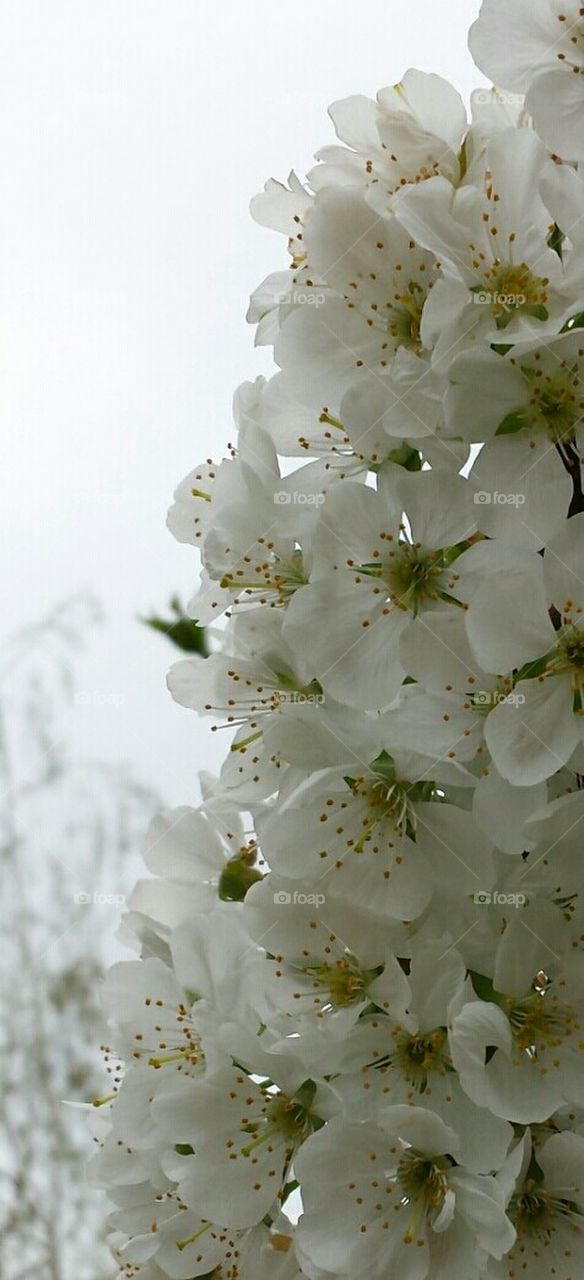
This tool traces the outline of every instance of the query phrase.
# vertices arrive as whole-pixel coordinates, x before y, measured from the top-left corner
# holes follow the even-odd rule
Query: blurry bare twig
[[[0,1054],[0,1275],[6,1280],[105,1280],[113,1271],[102,1237],[103,1206],[94,1189],[85,1186],[84,1170],[88,1143],[83,1114],[63,1105],[63,1099],[87,1102],[101,1086],[104,1074],[95,1050],[101,1024],[98,989],[106,945],[133,874],[129,854],[137,846],[154,798],[119,768],[73,759],[67,745],[76,651],[99,615],[94,601],[79,597],[62,604],[45,622],[16,636],[0,656],[0,860],[2,887]]]

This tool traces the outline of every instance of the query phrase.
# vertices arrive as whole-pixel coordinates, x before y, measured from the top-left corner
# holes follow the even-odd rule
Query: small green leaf
[[[184,652],[195,653],[204,658],[209,656],[205,629],[199,625],[186,614],[178,597],[173,597],[170,602],[171,615],[169,619],[154,615],[141,619],[148,627],[165,635],[173,644]]]

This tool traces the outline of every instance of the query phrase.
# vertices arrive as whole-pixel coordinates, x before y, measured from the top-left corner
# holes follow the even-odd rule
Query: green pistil
[[[340,431],[345,435],[347,435],[346,429],[343,423],[329,414],[325,409],[319,416],[319,421],[321,424],[328,425]]]
[[[153,1056],[148,1059],[148,1064],[156,1069],[159,1069],[165,1066],[176,1062],[193,1059],[195,1051],[195,1046],[188,1046],[183,1049],[161,1056]]]
[[[399,344],[418,352],[421,347],[421,326],[422,316],[427,296],[427,292],[418,281],[409,281],[405,293],[400,295],[391,311],[391,317],[388,323],[388,331]]]
[[[190,1245],[194,1243],[204,1234],[209,1230],[212,1225],[211,1222],[206,1222],[194,1233],[189,1237],[179,1241],[177,1241],[177,1247],[181,1252]]]
[[[234,753],[244,753],[253,742],[260,740],[263,736],[263,731],[259,730],[246,738],[231,744],[230,751]]]

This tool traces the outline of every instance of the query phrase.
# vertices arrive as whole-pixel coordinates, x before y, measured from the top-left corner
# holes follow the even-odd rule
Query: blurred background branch
[[[80,595],[63,603],[38,625],[18,633],[5,647],[0,659],[0,851],[2,878],[2,970],[3,1008],[0,1017],[0,1120],[5,1137],[0,1144],[0,1273],[5,1280],[104,1280],[112,1275],[112,1263],[103,1240],[104,1211],[98,1194],[85,1184],[84,1172],[89,1140],[84,1113],[65,1106],[63,1100],[87,1103],[103,1086],[103,1069],[98,1050],[102,1022],[98,987],[104,966],[112,960],[114,934],[126,894],[135,880],[140,842],[156,798],[122,767],[74,757],[67,746],[72,708],[102,695],[76,688],[75,663],[85,638],[101,618],[94,599]]]

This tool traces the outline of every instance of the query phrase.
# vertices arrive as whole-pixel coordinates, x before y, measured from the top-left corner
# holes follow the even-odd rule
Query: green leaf
[[[300,1106],[308,1110],[311,1106],[316,1095],[317,1089],[317,1085],[312,1079],[307,1078],[293,1096],[293,1100]]]
[[[173,597],[170,602],[171,615],[169,619],[154,615],[142,619],[145,625],[163,634],[178,648],[184,652],[195,653],[204,658],[209,656],[205,628],[201,627],[187,615],[178,597]]]
[[[526,663],[517,673],[514,680],[514,689],[521,681],[535,679],[546,672],[549,663],[553,655],[553,650],[550,650],[540,658]]]

